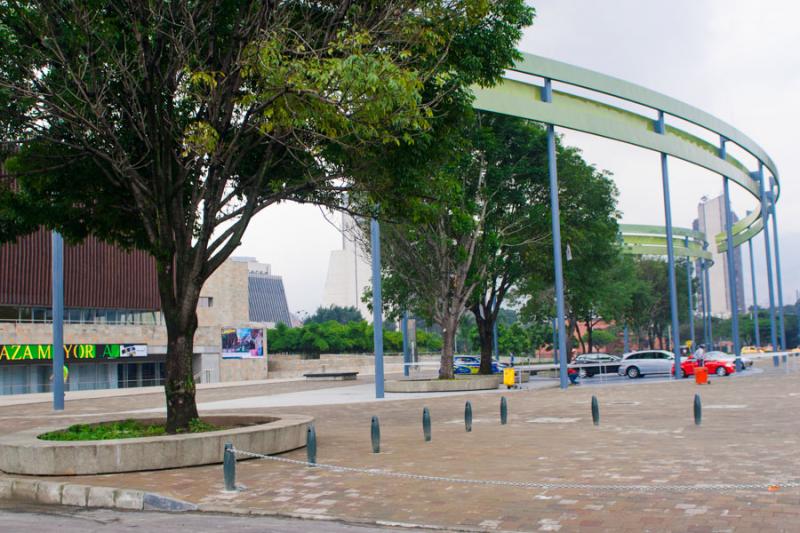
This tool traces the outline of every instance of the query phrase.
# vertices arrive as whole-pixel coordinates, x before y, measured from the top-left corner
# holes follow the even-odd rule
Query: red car
[[[704,365],[707,369],[709,374],[715,374],[719,376],[726,376],[735,372],[736,370],[735,363],[731,361],[710,359],[706,359]],[[681,376],[685,378],[691,375],[694,375],[694,371],[698,364],[696,359],[692,357],[681,360],[681,367],[682,371]],[[674,376],[675,370],[674,364],[671,372]]]

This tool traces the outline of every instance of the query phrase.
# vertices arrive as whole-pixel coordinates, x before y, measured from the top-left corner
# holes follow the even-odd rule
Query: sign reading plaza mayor
[[[64,344],[65,360],[110,360],[135,357],[148,357],[147,345],[135,344]],[[0,346],[0,361],[39,361],[52,359],[52,344],[9,344]]]
[[[221,337],[222,357],[227,359],[238,358],[260,358],[264,356],[265,350],[265,338],[263,328],[223,328]]]

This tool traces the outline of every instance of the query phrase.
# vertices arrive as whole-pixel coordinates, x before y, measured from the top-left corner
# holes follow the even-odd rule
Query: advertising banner
[[[264,358],[265,348],[264,328],[223,328],[221,346],[222,357],[226,359],[239,358]]]
[[[64,344],[65,360],[112,360],[124,358],[147,357],[148,353],[147,345],[139,344]],[[52,359],[52,344],[9,344],[0,346],[0,362],[7,361],[43,361]]]

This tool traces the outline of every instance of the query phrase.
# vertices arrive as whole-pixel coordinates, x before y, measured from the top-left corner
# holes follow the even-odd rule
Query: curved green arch
[[[729,178],[747,191],[760,202],[759,181],[754,178],[748,167],[730,155],[721,158],[717,146],[687,131],[668,125],[664,134],[655,131],[655,119],[593,99],[563,91],[553,91],[552,102],[542,101],[542,88],[535,80],[521,81],[506,75],[500,83],[492,87],[473,86],[474,108],[528,119],[593,134],[659,152],[665,153]],[[521,59],[509,70],[527,75],[537,76],[624,100],[688,121],[742,148],[764,166],[774,176],[777,187],[775,201],[779,197],[780,185],[777,169],[773,161],[760,146],[737,129],[699,109],[652,90],[607,75],[523,52]],[[764,229],[760,210],[734,224],[734,244],[738,246]],[[725,233],[714,237],[714,243],[720,252],[726,250]]]
[[[645,225],[619,224],[623,253],[633,255],[644,255],[667,256],[667,242],[666,232],[664,226]],[[706,249],[708,244],[704,233],[690,229],[673,227],[673,249],[676,257],[684,257],[692,259],[702,259],[713,262],[712,253]]]

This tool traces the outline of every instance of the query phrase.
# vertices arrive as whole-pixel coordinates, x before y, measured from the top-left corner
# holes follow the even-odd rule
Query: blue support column
[[[713,328],[713,318],[711,302],[711,289],[710,282],[709,267],[707,267],[704,274],[705,280],[705,286],[707,298],[707,310],[706,308],[707,316],[708,332],[709,342],[706,348],[713,347],[714,343]]]
[[[382,323],[382,306],[381,279],[380,275],[381,267],[380,228],[377,219],[372,218],[371,223],[372,288],[373,296],[373,329],[375,360],[375,387],[376,399],[384,398],[383,330]]]
[[[755,346],[760,347],[759,314],[756,285],[755,268],[752,240],[751,238],[748,242],[750,263],[753,303],[753,309],[752,313],[754,326],[754,338]]]
[[[681,368],[680,338],[679,329],[674,253],[671,207],[667,154],[661,152],[662,186],[663,190],[668,260],[668,269],[670,300],[672,347],[675,358],[675,369]],[[659,110],[658,120],[655,125],[656,133],[665,134],[664,112]],[[675,371],[675,379],[680,379],[680,372]]]
[[[692,264],[688,255],[686,259],[687,283],[688,307],[689,317],[690,337],[693,349],[696,341],[695,336],[694,313],[693,294],[692,271]],[[688,251],[689,248],[689,241],[688,237],[685,237],[684,242]]]
[[[707,313],[707,299],[705,281],[705,272],[706,266],[705,259],[701,258],[699,262],[700,268],[698,276],[700,283],[701,309],[701,314],[703,326],[703,342],[707,347],[709,344],[708,326]]]
[[[52,281],[53,353],[52,357],[53,365],[53,378],[52,382],[53,402],[53,409],[57,411],[64,411],[64,391],[64,353],[63,330],[64,302],[63,248],[63,237],[53,230],[51,237],[52,241]]]
[[[776,210],[776,202],[774,190],[770,190],[769,196],[773,228],[773,237],[775,256],[775,272],[777,284],[777,291],[779,326],[781,351],[786,351],[787,345],[785,331],[782,278],[780,262],[780,256],[777,225]],[[783,356],[784,363],[786,360],[786,356]]]
[[[742,371],[743,367],[741,360],[741,355],[739,329],[738,304],[736,281],[735,251],[732,231],[733,219],[731,208],[729,185],[729,179],[723,176],[725,212],[725,226],[727,246],[728,280],[731,308],[731,312],[732,340],[737,372]],[[720,144],[720,157],[725,160],[726,152],[724,139]]]
[[[563,279],[563,272],[560,227],[560,217],[555,140],[554,125],[547,124],[547,147],[551,212],[551,222],[553,241],[555,280],[558,334],[558,344],[560,387],[565,390],[568,386],[565,315]],[[546,79],[542,97],[544,102],[552,102],[552,87],[550,79]]]
[[[403,370],[404,376],[409,376],[410,351],[410,345],[408,337],[408,311],[404,311],[403,316],[401,323],[401,327],[403,339],[403,364],[404,362]]]
[[[762,220],[765,243],[765,253],[767,272],[770,313],[771,338],[772,348],[773,352],[778,349],[776,325],[775,306],[773,284],[771,249],[769,233],[769,209],[766,196],[765,177],[764,178],[763,164],[759,162],[759,169],[754,177],[759,181]],[[779,366],[780,362],[778,357],[773,357],[773,363],[775,367]]]

